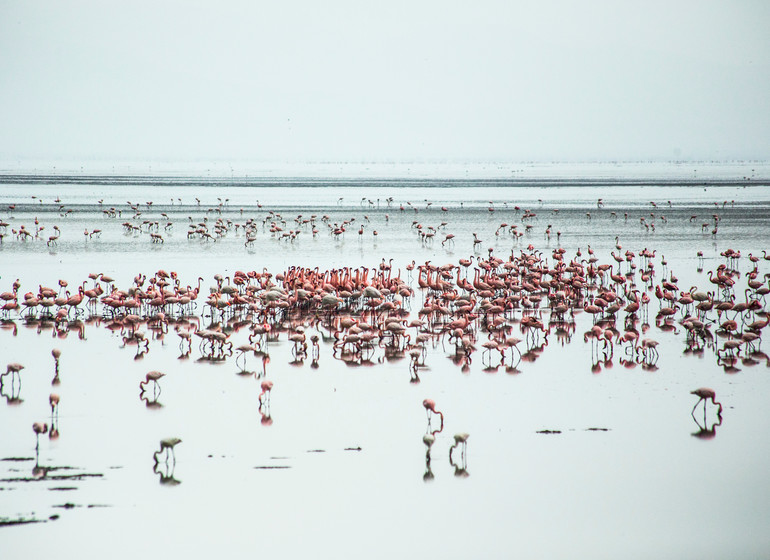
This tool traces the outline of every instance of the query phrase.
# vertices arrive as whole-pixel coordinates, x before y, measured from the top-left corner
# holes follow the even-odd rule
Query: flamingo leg
[[[450,464],[454,466],[454,464],[452,454],[455,448],[457,447],[458,443],[459,442],[455,442],[455,444],[450,447],[449,450],[449,458]]]
[[[695,414],[694,413],[697,407],[704,399],[701,397],[696,403],[692,410],[691,414]],[[704,412],[705,410],[705,403],[704,405]]]

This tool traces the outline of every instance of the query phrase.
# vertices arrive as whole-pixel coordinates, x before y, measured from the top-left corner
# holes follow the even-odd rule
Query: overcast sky
[[[0,160],[121,161],[130,160],[293,161],[526,160],[770,159],[770,3],[766,1],[565,2],[465,1],[242,1],[0,1]]]

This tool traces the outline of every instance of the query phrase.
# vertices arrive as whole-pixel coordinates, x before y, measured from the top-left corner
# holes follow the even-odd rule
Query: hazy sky
[[[0,1],[0,160],[210,160],[214,161],[523,160],[768,159],[770,155],[770,7],[769,1],[581,2],[449,1],[242,1]]]

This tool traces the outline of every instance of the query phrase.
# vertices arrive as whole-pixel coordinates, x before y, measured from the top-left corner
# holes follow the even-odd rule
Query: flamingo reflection
[[[432,447],[435,442],[435,435],[428,433],[423,436],[422,440],[426,447],[425,464],[426,470],[423,476],[423,480],[426,482],[433,480],[435,476],[432,471],[431,466],[431,451]]]
[[[454,435],[455,443],[450,447],[449,454],[449,464],[455,468],[455,476],[462,477],[468,477],[466,453],[467,447],[467,441],[469,437],[469,433],[458,433]],[[453,452],[459,445],[460,449],[460,459],[459,463],[454,461]]]
[[[705,413],[704,416],[703,423],[693,415],[693,419],[698,427],[698,431],[691,433],[692,436],[701,439],[713,439],[716,435],[716,428],[721,425],[723,420],[721,416],[718,416],[718,422],[712,422],[710,426],[709,426],[706,420]]]

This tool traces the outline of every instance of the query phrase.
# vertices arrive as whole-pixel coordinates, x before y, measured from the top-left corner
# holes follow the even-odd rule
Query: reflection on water
[[[181,484],[181,481],[174,477],[175,463],[155,463],[153,469],[153,473],[159,475],[159,484],[164,485],[175,486]]]
[[[426,447],[425,462],[425,471],[423,475],[423,480],[427,482],[433,480],[435,476],[432,471],[431,466],[431,453],[432,447],[435,442],[435,436],[431,433],[427,433],[423,436],[422,440]]]
[[[140,395],[140,400],[144,403],[146,408],[156,410],[162,408],[163,404],[158,400],[160,394],[148,394],[143,391]]]
[[[470,475],[467,469],[467,457],[466,453],[467,449],[467,441],[470,435],[466,433],[459,433],[454,436],[454,443],[449,450],[449,464],[455,468],[454,476],[466,478]],[[456,448],[460,456],[459,460],[452,456]]]
[[[705,408],[704,409],[704,413],[702,421],[693,413],[692,415],[693,419],[698,427],[698,431],[691,434],[693,436],[702,439],[713,439],[716,435],[716,428],[722,425],[723,419],[721,415],[717,415],[717,420],[709,423],[707,419]]]
[[[0,473],[0,489],[12,495],[25,489],[25,485],[31,484],[40,485],[50,492],[65,492],[76,491],[80,488],[71,483],[102,479],[104,474],[85,471],[77,467],[40,464],[39,454],[36,449],[35,457],[5,457],[0,460],[0,467],[4,467]],[[38,513],[27,508],[25,512],[8,518],[6,511],[0,514],[0,527],[52,521],[59,518],[58,514],[47,515]],[[73,504],[62,506],[51,506],[73,508]]]

